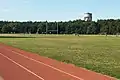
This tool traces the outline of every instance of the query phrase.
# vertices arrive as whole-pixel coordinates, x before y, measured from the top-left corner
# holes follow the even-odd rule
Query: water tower
[[[87,21],[92,21],[92,13],[84,13],[84,20]]]

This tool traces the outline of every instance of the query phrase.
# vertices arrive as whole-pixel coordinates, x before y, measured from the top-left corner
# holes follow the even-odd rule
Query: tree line
[[[61,34],[119,34],[120,32],[120,19],[115,20],[113,19],[109,19],[105,20],[97,20],[97,22],[94,21],[90,22],[88,20],[88,22],[81,20],[68,21],[64,22],[60,21],[62,22],[46,22],[48,21],[40,22],[35,22],[29,21],[25,22],[21,22],[15,21],[17,22],[9,21],[0,21],[0,33],[29,33],[36,34],[34,33],[41,34],[58,34],[56,33]],[[57,30],[58,28],[58,32]]]

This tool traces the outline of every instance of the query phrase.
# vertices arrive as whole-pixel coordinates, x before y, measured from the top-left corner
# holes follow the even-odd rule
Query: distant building
[[[87,21],[92,21],[92,13],[84,13],[84,20]]]

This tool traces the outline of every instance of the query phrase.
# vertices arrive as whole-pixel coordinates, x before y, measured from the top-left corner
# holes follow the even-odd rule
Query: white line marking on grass
[[[32,74],[41,80],[45,80],[44,79],[33,72],[21,65],[13,60],[6,56],[1,53],[0,54],[0,55],[12,62],[22,68],[28,72]]]
[[[64,71],[54,67],[44,63],[36,60],[32,58],[30,58],[19,53],[9,49],[6,49],[10,51],[11,51],[16,54],[28,59],[38,63],[51,68],[59,72],[63,73],[72,77],[80,80],[85,80],[81,78],[77,76],[76,76]]]

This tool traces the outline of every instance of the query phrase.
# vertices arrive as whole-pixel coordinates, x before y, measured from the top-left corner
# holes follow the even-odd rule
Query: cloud
[[[9,12],[11,10],[7,8],[2,8],[1,7],[0,12]]]
[[[2,9],[2,12],[9,12],[11,10],[7,9]]]
[[[27,4],[28,2],[29,4],[29,0],[24,0],[23,3]]]

